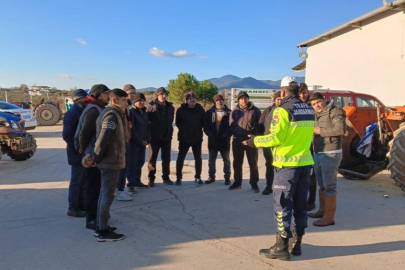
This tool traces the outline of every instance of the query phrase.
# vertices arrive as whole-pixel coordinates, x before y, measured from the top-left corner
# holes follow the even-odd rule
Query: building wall
[[[310,44],[307,51],[308,55],[306,73],[306,84],[311,85],[321,85],[332,90],[347,90],[375,95],[388,106],[397,105],[405,105],[405,12],[389,11],[363,22],[361,29],[351,28],[332,35],[330,39],[316,44]]]

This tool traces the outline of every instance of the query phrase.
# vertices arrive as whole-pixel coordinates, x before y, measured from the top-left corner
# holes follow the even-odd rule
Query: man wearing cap
[[[195,162],[195,182],[198,184],[204,184],[201,179],[202,163],[202,156],[201,158],[203,136],[204,118],[205,112],[202,106],[197,103],[197,98],[194,92],[191,91],[186,94],[186,103],[182,104],[176,113],[176,125],[178,128],[179,151],[176,163],[176,173],[177,177],[176,181],[176,185],[182,185],[182,171],[185,158],[190,147],[192,148],[192,150]]]
[[[96,121],[98,117],[110,100],[110,89],[106,86],[102,84],[97,84],[92,87],[90,92],[89,103],[84,110],[79,120],[78,126],[75,135],[75,147],[78,152],[83,155],[82,164],[85,168],[85,175],[87,183],[85,199],[85,206],[87,214],[86,217],[86,228],[94,230],[96,229],[97,212],[97,208],[100,191],[101,177],[100,170],[96,167],[94,167],[94,161],[91,156],[94,152],[94,148],[96,140]]]
[[[273,161],[275,172],[273,185],[274,207],[275,222],[277,226],[276,243],[271,248],[259,250],[261,255],[271,259],[290,260],[290,253],[297,256],[301,255],[301,242],[307,226],[307,201],[309,185],[309,178],[311,170],[311,166],[314,164],[310,150],[310,146],[312,141],[315,122],[314,111],[305,103],[300,100],[298,94],[299,87],[294,78],[289,76],[284,78],[281,83],[281,90],[282,104],[273,110],[269,135],[253,137],[244,143],[253,147],[272,147]],[[291,224],[292,216],[294,216],[294,230],[291,232]]]
[[[169,185],[173,185],[173,182],[169,179],[170,172],[171,150],[171,142],[173,134],[174,108],[171,102],[167,102],[167,92],[165,88],[161,87],[156,90],[157,98],[148,104],[146,111],[148,113],[151,136],[151,141],[149,145],[148,162],[148,171],[149,169],[148,178],[149,180],[148,187],[154,187],[156,171],[156,163],[159,152],[161,149],[162,171],[162,175],[163,183]]]
[[[232,148],[234,160],[233,161],[234,177],[235,181],[229,188],[229,190],[234,190],[242,188],[243,172],[243,163],[245,152],[250,168],[250,183],[252,190],[256,193],[260,192],[258,185],[259,178],[258,165],[258,150],[255,148],[251,148],[243,144],[243,141],[247,140],[249,136],[258,134],[258,124],[261,114],[260,110],[249,101],[249,95],[245,92],[242,91],[238,93],[238,104],[231,113],[230,120],[230,127],[232,135],[233,135]]]
[[[204,124],[204,131],[208,138],[209,160],[209,177],[205,184],[210,184],[216,182],[216,160],[219,151],[225,166],[223,168],[225,183],[225,185],[230,185],[230,177],[231,173],[230,164],[230,140],[231,134],[229,126],[229,116],[231,111],[224,103],[224,99],[222,95],[218,94],[213,97],[214,102],[214,106],[205,113]]]
[[[127,167],[130,166],[129,160],[132,160],[131,156],[133,155],[129,145],[129,141],[126,141],[125,146],[126,144],[126,160],[127,162],[125,167],[120,172],[120,173],[117,185],[117,190],[115,199],[118,201],[133,201],[132,195],[136,193],[135,188],[128,188],[128,191],[125,191],[125,186],[127,178]],[[126,124],[124,125],[125,131],[127,134],[126,138],[130,139],[131,130],[132,124],[130,120],[130,114],[129,110],[131,109],[134,102],[134,98],[137,92],[136,88],[131,84],[126,84],[123,89],[128,95],[128,101],[127,99],[128,106],[125,111],[126,119]]]
[[[131,155],[127,156],[127,163],[126,176],[128,180],[128,184],[127,184],[129,192],[134,192],[136,188],[145,188],[149,187],[141,182],[141,176],[142,168],[145,162],[146,146],[150,143],[151,139],[151,135],[149,123],[149,118],[146,109],[145,105],[146,99],[144,93],[136,93],[133,98],[133,104],[129,110],[130,114],[131,130],[131,138],[129,144],[129,150]]]
[[[281,91],[278,91],[273,94],[273,104],[267,108],[265,110],[262,114],[259,121],[259,135],[268,135],[270,132],[270,126],[272,119],[273,109],[281,105],[282,98],[281,97]],[[270,146],[263,149],[263,155],[265,159],[266,173],[266,186],[262,193],[264,195],[268,195],[273,192],[272,185],[273,185],[274,173],[273,160]]]
[[[69,193],[68,197],[69,207],[67,213],[68,216],[77,217],[85,217],[86,213],[84,210],[84,193],[85,189],[84,186],[85,182],[84,175],[84,169],[81,164],[82,155],[74,148],[74,138],[80,117],[87,104],[85,101],[88,93],[82,89],[78,89],[73,93],[72,97],[74,104],[65,114],[63,120],[63,139],[67,144],[66,149],[67,153],[68,163],[71,167],[71,177],[69,187]]]

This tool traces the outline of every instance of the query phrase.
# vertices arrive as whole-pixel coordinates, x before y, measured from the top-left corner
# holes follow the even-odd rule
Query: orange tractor
[[[392,108],[388,108],[379,100],[374,96],[347,91],[319,90],[327,100],[333,100],[334,104],[343,108],[346,113],[347,132],[343,140],[343,157],[338,171],[346,178],[356,180],[365,180],[385,169],[391,170],[391,177],[402,190],[405,191],[405,106],[399,106]],[[364,137],[369,137],[368,151],[367,155],[358,151]]]

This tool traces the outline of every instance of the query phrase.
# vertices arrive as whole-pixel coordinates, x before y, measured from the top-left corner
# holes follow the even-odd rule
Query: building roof
[[[348,28],[360,28],[363,21],[371,18],[390,10],[396,10],[401,11],[405,10],[405,0],[395,0],[390,3],[383,1],[383,6],[368,13],[354,19],[339,26],[321,34],[315,37],[305,41],[298,44],[297,47],[308,47],[312,43],[318,41],[326,40],[330,39],[331,35]]]

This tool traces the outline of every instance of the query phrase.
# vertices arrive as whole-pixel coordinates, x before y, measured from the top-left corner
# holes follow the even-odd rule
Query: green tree
[[[174,79],[170,80],[168,85],[169,97],[170,101],[177,104],[183,103],[185,100],[185,96],[187,92],[192,91],[197,92],[199,89],[200,82],[192,75],[188,73],[181,73],[177,75],[177,79]]]
[[[218,89],[216,85],[207,80],[205,80],[201,82],[197,91],[196,92],[197,97],[199,101],[203,102],[204,107],[205,105],[205,103],[214,101],[213,100],[213,97],[218,93]]]

